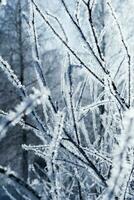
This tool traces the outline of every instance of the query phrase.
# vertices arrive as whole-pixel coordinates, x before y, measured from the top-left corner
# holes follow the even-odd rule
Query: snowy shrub
[[[131,26],[131,21],[133,18],[132,7],[134,8],[133,2],[127,0],[121,1],[78,0],[74,1],[58,0],[54,2],[46,1],[27,0],[23,1],[18,0],[20,16],[26,21],[29,41],[31,47],[32,67],[37,79],[36,89],[34,88],[29,92],[23,81],[24,77],[20,80],[10,65],[4,58],[0,57],[0,68],[21,99],[20,103],[8,112],[0,110],[0,142],[8,136],[8,129],[19,124],[22,129],[31,131],[40,139],[40,144],[36,145],[23,143],[21,147],[24,151],[29,153],[34,156],[33,163],[28,163],[29,176],[26,181],[9,167],[0,166],[0,171],[1,177],[0,184],[10,199],[18,199],[67,200],[110,200],[119,199],[121,200],[134,198],[134,134],[133,81],[133,30]],[[57,91],[57,96],[52,93],[45,69],[45,63],[42,62],[42,49],[45,42],[40,41],[38,29],[38,22],[41,21],[41,26],[46,26],[48,30],[52,35],[62,56],[61,66],[57,69],[57,74],[52,74],[52,78],[50,82],[54,82],[54,87],[56,83],[57,78],[60,85],[60,91]],[[24,13],[22,2],[27,4],[28,12]],[[61,13],[53,11],[57,5],[61,9]],[[61,77],[57,77],[59,70]]]

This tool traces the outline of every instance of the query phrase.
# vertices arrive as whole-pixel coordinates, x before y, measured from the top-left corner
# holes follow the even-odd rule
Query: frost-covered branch
[[[3,174],[4,175],[11,180],[15,182],[19,185],[27,191],[25,192],[31,193],[33,197],[33,199],[41,199],[41,197],[30,185],[26,183],[13,172],[8,169],[8,168],[0,166],[0,174]]]
[[[55,29],[49,21],[45,15],[40,9],[37,4],[36,4],[34,0],[31,0],[35,7],[37,11],[42,18],[52,31],[54,34],[64,45],[71,53],[79,62],[86,70],[92,74],[92,76],[100,82],[103,87],[104,85],[104,80],[102,79],[87,66],[86,64],[77,54],[68,44],[60,35]],[[114,92],[111,92],[111,93],[115,98],[121,106],[124,109],[128,108],[128,106],[124,99],[120,97],[120,95],[116,87],[114,82],[111,80],[110,83],[111,81],[111,86]],[[102,68],[106,75],[107,78],[108,76],[108,79],[111,79],[110,72],[101,64]],[[62,0],[62,2],[64,6],[66,5],[64,1]],[[75,21],[76,25],[78,24]]]
[[[121,41],[123,45],[126,52],[128,63],[128,104],[130,107],[131,103],[131,56],[127,45],[122,32],[122,29],[119,23],[115,13],[110,2],[107,2],[108,5],[111,11],[111,13],[115,21],[118,28],[121,39]]]
[[[42,97],[44,101],[46,97],[47,98],[48,98],[47,91],[46,89],[46,93],[42,94],[36,90],[34,88],[34,93],[29,96],[29,97],[24,100],[26,101],[21,102],[21,104],[17,106],[15,111],[10,111],[5,117],[2,121],[0,125],[0,140],[4,137],[5,137],[6,132],[9,127],[12,126],[16,125],[21,119],[24,115],[27,115],[32,111],[33,107],[34,107],[40,103]]]
[[[104,62],[104,59],[102,55],[101,49],[99,45],[98,39],[96,33],[96,32],[93,21],[92,11],[92,7],[90,6],[90,2],[89,0],[86,4],[84,1],[85,6],[86,5],[88,13],[88,19],[90,26],[92,30],[92,32],[94,39],[97,49],[100,59]]]
[[[86,71],[89,71],[93,76],[94,77],[102,84],[103,84],[103,80],[102,80],[88,67],[87,66],[79,57],[75,52],[66,42],[58,33],[53,27],[45,16],[34,1],[32,0],[31,0],[35,7],[37,11],[44,20],[47,25],[49,26],[52,31],[59,39],[65,46],[73,55],[80,63],[82,65],[88,70]]]
[[[126,193],[126,190],[130,176],[133,166],[133,153],[134,139],[133,135],[134,121],[134,113],[133,109],[131,109],[125,114],[124,123],[125,130],[123,132],[121,136],[122,136],[119,140],[119,145],[116,150],[114,154],[113,164],[112,173],[110,178],[108,182],[108,186],[109,186],[104,195],[103,199],[105,200],[109,200],[116,199],[114,198],[120,196],[121,200],[122,198],[123,200]]]

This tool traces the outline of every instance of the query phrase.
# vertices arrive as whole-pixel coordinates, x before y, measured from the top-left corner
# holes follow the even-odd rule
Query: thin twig
[[[104,63],[104,58],[103,58],[101,50],[99,44],[98,39],[96,34],[94,25],[93,20],[92,13],[92,9],[91,9],[89,4],[86,4],[87,9],[88,13],[88,19],[92,32],[94,39],[98,52],[100,58]]]
[[[126,52],[126,53],[128,60],[128,104],[130,108],[131,100],[131,58],[126,42],[125,42],[121,27],[119,23],[115,13],[113,9],[111,4],[109,3],[111,2],[107,2],[107,4],[109,7],[111,11],[111,13],[116,23],[117,27],[118,28],[121,39],[121,41],[123,45]]]
[[[18,184],[24,188],[29,192],[35,197],[37,198],[35,199],[41,199],[41,196],[28,184],[14,174],[14,172],[12,172],[8,171],[8,169],[2,166],[0,166],[0,173],[6,175],[7,177],[7,178],[11,179],[11,180],[16,182]]]
[[[49,26],[52,31],[59,39],[66,47],[73,55],[80,63],[82,65],[89,71],[87,72],[90,72],[93,76],[94,77],[103,85],[104,85],[104,84],[103,80],[98,77],[91,69],[86,66],[86,65],[72,49],[66,42],[58,33],[53,27],[42,12],[41,11],[37,5],[34,1],[35,0],[31,0],[35,7],[37,11],[44,20],[47,25]]]
[[[35,56],[37,61],[36,63],[37,65],[35,66],[39,67],[37,69],[37,74],[38,72],[40,79],[41,77],[41,79],[42,82],[45,88],[47,85],[44,74],[43,75],[42,65],[41,67],[40,57],[38,43],[37,35],[36,30],[35,19],[35,15],[33,5],[32,3],[32,24],[33,34],[35,49]],[[48,99],[52,108],[55,113],[57,112],[57,110],[54,104],[50,95],[49,94]]]
[[[92,76],[96,78],[103,87],[104,85],[104,80],[102,79],[97,75],[88,67],[87,66],[75,52],[66,42],[59,34],[50,23],[46,17],[42,12],[37,5],[34,0],[31,0],[35,7],[37,11],[43,19],[45,22],[47,24],[54,34],[64,45],[72,54],[80,63],[84,68],[86,68],[89,73],[93,75]],[[111,93],[116,99],[123,109],[129,108],[128,107],[128,106],[123,98],[121,98],[119,92],[118,92],[114,82],[112,80],[112,85],[114,93],[113,92]],[[109,73],[110,72],[103,67],[105,70],[106,75],[110,76]],[[77,24],[76,21],[75,23]]]

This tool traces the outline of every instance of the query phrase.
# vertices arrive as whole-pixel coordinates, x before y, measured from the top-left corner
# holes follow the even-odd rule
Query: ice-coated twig
[[[93,103],[88,106],[83,107],[81,108],[79,122],[82,118],[83,120],[83,116],[84,118],[90,110],[91,111],[95,109],[95,108],[100,106],[103,105],[111,103],[112,103],[115,101],[103,100],[101,101],[100,101]]]
[[[65,40],[68,44],[68,38],[66,33],[61,22],[60,21],[57,17],[47,11],[46,10],[46,15],[47,15],[54,19],[58,24],[61,30],[62,31],[65,38]]]
[[[78,110],[83,96],[84,90],[86,86],[88,78],[88,75],[83,82],[83,83],[80,89],[78,100],[76,106],[76,110]]]
[[[8,168],[1,166],[0,167],[0,174],[2,174],[6,176],[8,178],[15,182],[19,185],[25,189],[33,195],[33,199],[37,199],[37,200],[41,199],[41,197],[30,185],[26,183],[13,172],[8,169]]]
[[[104,86],[104,80],[102,79],[87,66],[84,61],[82,61],[80,57],[77,54],[67,43],[54,28],[45,15],[40,9],[37,4],[36,4],[34,0],[31,0],[35,7],[37,11],[42,18],[52,31],[54,34],[64,45],[71,53],[79,62],[84,68],[86,68],[89,73],[92,74],[93,77],[97,79],[102,86]],[[116,99],[123,109],[129,108],[128,107],[128,106],[123,98],[121,98],[119,92],[118,92],[114,82],[111,79],[110,83],[111,81],[111,87],[113,87],[114,93],[113,92],[111,93]],[[109,71],[105,68],[103,67],[105,73],[108,78],[111,78],[110,75]],[[63,3],[64,5],[64,2],[65,1],[61,0]]]
[[[123,63],[125,59],[125,56],[120,63],[118,68],[114,76],[114,80],[115,80],[118,74]]]
[[[124,197],[122,198],[126,199],[127,191],[129,188],[129,186],[132,174],[134,170],[133,165],[129,174],[127,184],[126,182],[126,187],[124,193]]]
[[[93,163],[88,157],[85,151],[74,141],[68,133],[64,131],[65,135],[68,137],[68,141],[72,143],[72,144],[78,151],[86,160],[88,164],[91,169],[92,173],[93,171],[93,175],[99,182],[100,180],[100,184],[101,184],[105,187],[107,187],[107,184],[105,179],[101,174]]]
[[[35,19],[35,15],[34,11],[33,4],[31,4],[31,10],[32,14],[31,12],[32,17],[30,22],[31,26],[29,27],[32,27],[33,38],[34,44],[34,49],[33,54],[36,54],[32,56],[34,57],[36,62],[35,65],[36,63],[36,68],[38,75],[43,83],[44,86],[46,86],[46,82],[43,72],[42,68],[41,63],[39,52],[39,47],[37,35],[36,28]]]
[[[128,47],[124,38],[124,36],[122,32],[122,29],[119,23],[115,13],[111,4],[108,0],[107,2],[108,7],[109,6],[111,13],[114,19],[116,24],[119,31],[120,37],[121,37],[121,41],[123,45],[126,52],[128,63],[128,104],[130,107],[131,103],[131,57]]]
[[[123,195],[125,195],[129,177],[131,173],[133,165],[133,153],[134,139],[133,135],[134,121],[134,110],[132,107],[130,110],[125,113],[125,116],[123,121],[125,129],[126,130],[122,130],[122,134],[120,137],[119,141],[119,145],[116,150],[113,161],[113,165],[112,169],[111,176],[108,182],[108,187],[105,193],[104,192],[103,200],[112,200],[116,197],[120,196],[120,198],[125,196]]]
[[[79,13],[81,2],[81,0],[77,0],[76,2],[76,6],[75,17],[77,21],[78,25],[80,25]]]
[[[5,117],[2,121],[0,125],[0,140],[4,137],[5,137],[7,129],[11,126],[13,126],[17,124],[21,119],[23,116],[28,114],[32,111],[33,107],[34,107],[40,103],[42,97],[43,98],[45,102],[45,97],[46,99],[48,98],[47,91],[46,89],[46,93],[42,94],[37,90],[34,89],[34,93],[32,94],[22,102],[16,107],[15,111],[10,111]]]
[[[56,116],[57,120],[55,126],[54,133],[48,149],[48,152],[46,153],[50,154],[47,156],[49,156],[51,161],[52,161],[54,164],[58,154],[58,152],[60,145],[61,139],[62,141],[63,134],[64,120],[65,114],[61,112],[59,114],[58,112]]]
[[[31,0],[35,7],[37,11],[43,19],[45,22],[50,28],[54,34],[55,35],[59,38],[59,39],[72,54],[80,63],[82,65],[86,68],[88,72],[90,72],[93,76],[94,77],[103,85],[103,80],[102,80],[88,67],[87,66],[75,52],[66,42],[58,33],[53,27],[50,23],[46,17],[42,12],[37,5],[34,0]]]
[[[104,59],[102,55],[101,48],[100,48],[97,36],[94,25],[93,21],[92,12],[92,7],[90,5],[90,1],[89,1],[86,3],[85,4],[87,8],[88,14],[88,20],[92,31],[92,35],[93,35],[96,46],[100,59],[104,62]],[[104,71],[106,70],[104,69],[103,69]]]
[[[38,80],[39,85],[40,87],[41,92],[45,86],[46,88],[47,86],[47,85],[45,77],[43,73],[43,69],[42,68],[40,55],[39,48],[38,39],[36,29],[35,18],[35,14],[33,5],[30,0],[30,3],[31,7],[30,5],[31,16],[30,27],[32,27],[32,35],[34,43],[33,56],[35,59],[34,58],[35,64],[35,68]],[[56,113],[57,111],[55,106],[49,93],[48,99],[50,103],[52,110]],[[43,108],[44,113],[45,112],[45,108]]]
[[[69,11],[69,10],[64,0],[61,0],[62,3],[65,9],[73,24],[74,24],[81,36],[81,37],[88,48],[92,54],[94,58],[95,58],[97,62],[101,67],[104,71],[105,69],[103,66],[103,65],[95,53],[93,49],[87,39],[84,33],[83,32],[83,31],[80,26],[74,19]]]
[[[0,67],[4,72],[7,76],[9,80],[15,87],[19,89],[20,92],[23,97],[26,95],[26,91],[25,88],[20,81],[14,72],[9,64],[1,57],[0,58]]]
[[[0,67],[4,72],[7,76],[8,78],[9,76],[9,80],[17,89],[17,90],[21,96],[22,98],[22,100],[28,96],[24,85],[22,84],[14,72],[9,64],[1,57],[0,56],[0,61],[1,63]],[[45,128],[42,122],[42,121],[38,115],[34,110],[33,108],[33,112],[32,110],[31,114],[33,118],[36,122],[37,125],[38,123],[38,127],[42,130],[41,131],[45,132]]]
[[[73,92],[73,88],[72,75],[72,66],[70,62],[70,56],[68,55],[69,56],[68,59],[69,63],[68,61],[67,73],[66,71],[67,81],[67,85],[66,87],[68,88],[68,92],[67,90],[69,97],[69,104],[71,105],[69,105],[71,113],[73,124],[74,129],[76,137],[77,143],[80,144],[79,132],[77,124],[76,112],[75,108],[76,109],[74,106]]]
[[[9,200],[17,200],[8,190],[4,185],[3,187],[2,187],[7,196],[11,199]]]

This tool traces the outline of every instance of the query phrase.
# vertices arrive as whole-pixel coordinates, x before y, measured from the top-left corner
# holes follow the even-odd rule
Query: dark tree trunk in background
[[[22,33],[23,35],[22,19],[22,7],[21,0],[18,0],[18,33],[19,47],[20,63],[20,80],[23,85],[24,83],[24,72],[25,68],[23,56],[23,38]],[[28,152],[24,150],[22,150],[22,175],[23,179],[27,182],[28,176]],[[27,144],[27,134],[25,130],[23,130],[22,133],[22,142],[21,146],[23,144]],[[25,122],[26,118],[25,115],[23,119]]]

